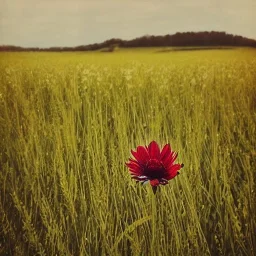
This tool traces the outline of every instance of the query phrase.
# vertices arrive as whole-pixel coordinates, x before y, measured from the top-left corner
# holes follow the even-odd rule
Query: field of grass
[[[240,49],[160,52],[156,48],[136,50],[122,50],[112,53],[0,53],[0,255],[87,255],[91,256],[98,255],[156,255],[254,255],[256,248],[256,98],[256,49]],[[179,153],[178,162],[185,163],[180,175],[158,190],[155,197],[149,186],[142,186],[131,179],[125,163],[130,156],[130,150],[139,145],[145,145],[155,139],[162,146],[169,142],[174,150]]]

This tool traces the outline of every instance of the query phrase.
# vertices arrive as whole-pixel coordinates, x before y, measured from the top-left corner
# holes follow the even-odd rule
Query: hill
[[[130,40],[125,40],[113,38],[104,42],[87,45],[83,45],[74,47],[61,47],[39,48],[37,47],[25,48],[17,46],[12,46],[8,45],[4,46],[0,46],[0,51],[90,51],[102,49],[106,49],[106,51],[114,51],[115,47],[129,48],[136,47],[176,47],[181,46],[185,47],[190,46],[231,46],[256,47],[256,40],[247,38],[242,36],[229,34],[225,32],[219,32],[213,31],[209,32],[205,31],[206,32],[186,32],[182,33],[178,32],[172,35],[157,36],[149,35],[144,36],[140,37]]]

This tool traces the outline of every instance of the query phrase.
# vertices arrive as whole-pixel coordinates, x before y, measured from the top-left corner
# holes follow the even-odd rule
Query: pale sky
[[[250,38],[256,39],[256,0],[0,0],[0,45],[14,45],[28,47],[73,46],[84,45],[92,43],[99,43],[112,38],[131,39],[145,35],[160,35],[173,34],[177,32],[198,31],[223,31],[230,33],[244,36]]]

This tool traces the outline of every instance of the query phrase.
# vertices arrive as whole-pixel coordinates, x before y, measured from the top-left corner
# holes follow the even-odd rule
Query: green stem
[[[151,204],[152,220],[152,232],[151,249],[151,256],[156,255],[156,240],[157,224],[156,226],[157,217],[156,200],[156,196],[153,190],[151,192]]]

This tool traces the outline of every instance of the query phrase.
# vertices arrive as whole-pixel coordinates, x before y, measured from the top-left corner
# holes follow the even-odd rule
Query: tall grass
[[[157,54],[152,51],[142,52],[119,52],[112,54],[42,54],[38,53],[2,54],[4,61],[0,62],[0,246],[0,255],[249,255],[253,255],[256,246],[255,229],[256,196],[255,192],[256,120],[256,55],[254,50],[212,51],[214,52]],[[179,152],[178,160],[185,165],[180,175],[158,191],[153,201],[150,187],[137,185],[131,178],[124,164],[130,156],[130,149],[149,143],[153,139],[163,144],[170,142],[174,150]]]

